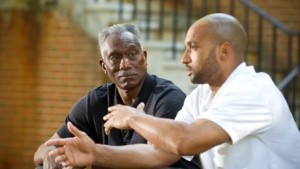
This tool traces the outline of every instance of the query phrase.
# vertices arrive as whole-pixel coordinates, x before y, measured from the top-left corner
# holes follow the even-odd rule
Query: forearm
[[[143,144],[139,144],[123,146],[115,146],[99,145],[98,143],[95,153],[95,160],[92,166],[100,166],[110,168],[160,168],[168,166],[172,164],[181,157],[166,152],[156,148],[152,145]]]
[[[211,148],[222,143],[230,142],[230,138],[228,134],[219,126],[213,122],[205,119],[198,119],[189,124],[184,122],[171,120],[167,119],[156,118],[152,116],[141,114],[143,115],[135,115],[128,119],[128,125],[140,134],[150,142],[155,145],[159,148],[165,151],[173,153],[179,155],[194,155],[199,154]]]
[[[147,115],[135,115],[137,116],[132,116],[128,121],[129,126],[140,134],[150,142],[163,150],[174,153],[175,154],[180,155],[182,154],[179,146],[181,146],[183,141],[185,141],[187,132],[188,124],[181,122],[168,119],[163,119],[157,118]]]

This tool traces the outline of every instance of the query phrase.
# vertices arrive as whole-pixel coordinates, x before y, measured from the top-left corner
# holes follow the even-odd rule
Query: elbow
[[[173,153],[179,156],[186,155],[190,155],[191,153],[190,144],[189,146],[189,141],[188,141],[189,139],[186,134],[182,134],[176,138],[174,143],[173,144]]]

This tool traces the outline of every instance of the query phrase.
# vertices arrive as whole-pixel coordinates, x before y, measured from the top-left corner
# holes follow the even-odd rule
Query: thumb
[[[142,101],[137,107],[137,110],[142,111],[143,111],[145,105]]]
[[[85,134],[83,132],[78,129],[70,122],[67,123],[68,129],[74,136],[75,136],[79,138],[80,138]]]

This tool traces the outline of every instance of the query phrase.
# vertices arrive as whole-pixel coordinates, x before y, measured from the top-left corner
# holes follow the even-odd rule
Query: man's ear
[[[223,43],[219,45],[219,49],[218,52],[220,60],[223,61],[227,59],[229,59],[227,58],[231,55],[232,51],[232,47],[230,43],[228,42],[223,42]]]
[[[143,54],[145,58],[145,62],[147,66],[147,51],[143,51]]]
[[[143,56],[144,54],[145,59],[147,59],[147,51],[143,51]]]
[[[101,68],[106,75],[107,73],[107,69],[103,59],[99,59],[99,62],[98,62]]]

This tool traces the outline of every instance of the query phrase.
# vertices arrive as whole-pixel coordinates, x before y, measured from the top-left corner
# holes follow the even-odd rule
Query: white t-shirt
[[[208,85],[200,85],[187,96],[183,107],[177,115],[176,120],[183,121],[189,123],[198,118],[205,118],[219,125],[228,133],[232,140],[232,144],[221,144],[199,155],[204,169],[296,169],[300,169],[300,134],[286,102],[282,94],[274,84],[270,77],[264,73],[256,73],[253,67],[247,67],[245,63],[241,63],[233,72],[212,99],[210,98],[211,91]]]

